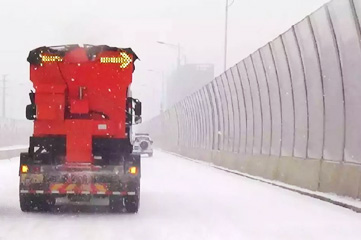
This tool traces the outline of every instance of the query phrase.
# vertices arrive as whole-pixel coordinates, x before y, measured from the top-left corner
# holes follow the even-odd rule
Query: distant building
[[[178,69],[174,71],[172,75],[168,78],[165,86],[164,87],[165,94],[164,99],[164,104],[163,108],[166,109],[170,107],[187,96],[188,96],[202,87],[214,79],[214,64],[185,64],[185,65],[181,65]]]

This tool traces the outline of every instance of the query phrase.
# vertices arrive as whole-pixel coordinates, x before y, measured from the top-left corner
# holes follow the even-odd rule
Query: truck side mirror
[[[142,114],[142,103],[138,100],[136,100],[135,109],[134,108],[135,114],[135,115],[140,117]]]
[[[134,114],[135,112],[135,119],[134,117],[135,124],[139,124],[142,123],[142,116],[141,118],[142,112],[142,104],[138,99],[134,99],[135,101]]]
[[[135,124],[139,124],[142,123],[142,117],[140,116],[135,116],[135,120],[134,118]]]
[[[32,104],[30,104],[26,106],[26,118],[29,120],[35,120],[36,112],[36,105]]]

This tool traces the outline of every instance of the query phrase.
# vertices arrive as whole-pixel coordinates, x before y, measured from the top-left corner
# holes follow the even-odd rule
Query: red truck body
[[[126,125],[125,100],[127,96],[127,90],[132,81],[132,74],[134,67],[133,62],[136,58],[134,54],[120,50],[116,51],[104,50],[89,60],[86,48],[75,47],[60,58],[53,61],[43,61],[39,64],[32,63],[30,69],[30,78],[34,85],[36,92],[35,102],[37,111],[37,117],[34,126],[34,136],[61,135],[66,135],[66,163],[93,163],[91,148],[93,135],[108,138],[126,138]],[[42,59],[50,59],[54,54],[43,52]],[[83,115],[89,116],[75,120],[71,115]],[[100,62],[105,58],[113,58],[114,62]],[[124,67],[119,66],[125,62],[129,63]],[[83,96],[79,96],[81,91]]]
[[[38,197],[48,200],[61,195],[97,194],[97,190],[101,189],[101,194],[110,195],[115,192],[119,195],[126,195],[130,184],[121,184],[130,182],[135,176],[135,181],[138,185],[140,173],[134,171],[129,175],[128,169],[136,167],[140,168],[140,158],[131,155],[132,147],[130,139],[131,126],[135,117],[140,118],[140,102],[129,95],[129,88],[132,82],[132,76],[134,69],[134,61],[138,58],[131,49],[124,49],[105,46],[79,45],[67,45],[55,47],[41,47],[30,52],[28,59],[30,66],[30,77],[36,93],[30,93],[31,104],[27,106],[27,118],[34,121],[34,133],[30,140],[29,152],[22,154],[20,170],[20,195],[26,200]],[[29,206],[21,202],[23,210],[27,210]],[[135,195],[139,188],[135,188],[131,195]],[[116,177],[116,182],[121,181],[119,185],[113,183]],[[81,182],[78,177],[88,179]],[[45,196],[35,196],[37,192]],[[139,113],[133,114],[137,108]],[[117,177],[112,172],[117,172]]]

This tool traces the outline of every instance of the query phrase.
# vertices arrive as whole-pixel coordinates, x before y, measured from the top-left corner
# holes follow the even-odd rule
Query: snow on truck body
[[[35,93],[30,93],[31,104],[27,106],[26,111],[27,118],[34,121],[34,134],[30,137],[29,152],[21,154],[20,173],[20,204],[23,211],[30,211],[34,209],[46,210],[55,204],[56,198],[67,196],[72,200],[77,199],[81,195],[93,197],[109,197],[111,209],[117,211],[121,209],[123,204],[128,211],[134,212],[138,211],[140,180],[140,157],[132,154],[132,145],[130,140],[132,124],[141,122],[141,103],[129,95],[135,61],[137,57],[131,49],[124,49],[105,46],[85,45],[81,47],[77,45],[67,45],[55,47],[41,47],[30,52],[28,59],[30,66],[30,78],[34,85]]]

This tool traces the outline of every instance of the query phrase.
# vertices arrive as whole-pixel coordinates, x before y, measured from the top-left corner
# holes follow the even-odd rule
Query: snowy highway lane
[[[88,240],[97,239],[148,239],[156,240],[171,239],[208,239],[303,239],[361,239],[361,215],[340,207],[289,191],[236,175],[165,153],[156,151],[153,158],[143,158],[142,165],[141,200],[141,206],[138,214],[121,214],[77,212],[49,213],[24,213],[20,211],[18,200],[18,157],[11,160],[0,160],[0,174],[2,182],[0,186],[0,240],[25,239],[29,240],[56,239],[84,239]]]

